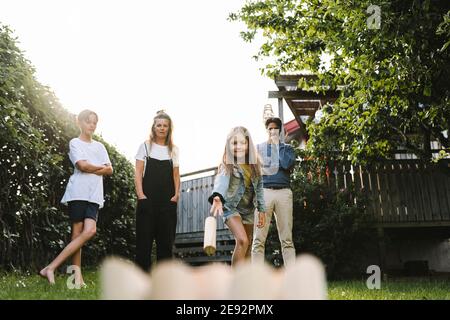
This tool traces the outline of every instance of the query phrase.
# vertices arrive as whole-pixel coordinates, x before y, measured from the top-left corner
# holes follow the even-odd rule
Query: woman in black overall
[[[178,149],[172,142],[172,121],[168,115],[161,111],[154,118],[149,141],[144,142],[140,147],[136,156],[135,184],[138,201],[136,212],[136,262],[144,271],[150,271],[151,265],[151,254],[153,241],[156,240],[157,261],[172,258],[172,249],[175,237],[177,218],[177,202],[179,198],[179,191],[180,183]]]

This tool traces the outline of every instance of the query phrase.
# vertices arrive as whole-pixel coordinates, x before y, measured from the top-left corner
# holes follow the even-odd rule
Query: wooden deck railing
[[[366,194],[370,200],[366,213],[372,215],[375,221],[387,226],[391,224],[399,225],[424,225],[450,225],[450,177],[448,164],[443,166],[418,160],[390,160],[368,167],[354,166],[349,163],[329,162],[327,181],[330,187],[334,189],[348,188],[351,184],[358,190]]]

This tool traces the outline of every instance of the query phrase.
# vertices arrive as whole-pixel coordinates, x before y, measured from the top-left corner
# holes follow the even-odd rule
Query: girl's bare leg
[[[249,242],[246,231],[242,222],[241,218],[237,216],[233,216],[228,219],[226,223],[229,228],[233,234],[235,238],[235,249],[232,256],[232,266],[235,266],[236,264],[245,260],[246,254],[249,248]]]
[[[245,257],[247,258],[251,258],[251,253],[253,237],[253,231],[254,225],[252,224],[245,224],[243,225],[247,235],[248,243],[249,243]]]
[[[55,283],[54,276],[54,270],[57,268],[66,260],[76,252],[89,240],[95,235],[96,231],[96,221],[92,219],[85,219],[84,221],[83,230],[80,235],[70,242],[54,260],[46,267],[40,271],[40,275],[47,278],[50,283],[53,284]]]

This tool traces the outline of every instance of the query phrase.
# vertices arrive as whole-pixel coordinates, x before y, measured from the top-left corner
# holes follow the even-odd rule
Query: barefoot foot
[[[51,269],[47,267],[43,269],[39,272],[39,274],[40,276],[46,278],[49,282],[51,285],[55,284],[54,274],[54,270]]]

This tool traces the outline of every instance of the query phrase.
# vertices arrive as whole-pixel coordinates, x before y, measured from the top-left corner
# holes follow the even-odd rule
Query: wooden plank
[[[180,189],[180,201],[178,209],[179,213],[178,217],[177,226],[176,232],[177,234],[183,232],[183,224],[184,208],[185,194],[183,184],[184,186],[184,182],[181,182]]]
[[[183,232],[191,232],[189,225],[189,215],[191,207],[191,193],[190,195],[191,189],[191,181],[186,181],[185,191],[186,193],[186,199],[184,209],[185,209],[184,216],[184,225]]]
[[[419,184],[419,190],[418,197],[420,197],[420,201],[423,218],[424,221],[432,221],[430,201],[427,188],[428,188],[427,184],[426,173],[424,176],[424,174],[426,170],[426,165],[420,162],[417,162],[417,180]]]
[[[372,166],[371,167],[367,167],[363,168],[363,180],[365,191],[368,201],[368,212],[370,213],[372,220],[376,221],[378,216],[379,216],[379,212],[377,211],[376,202],[377,200],[378,202],[376,191],[376,185],[374,179],[375,175],[375,168],[376,167]]]
[[[393,214],[392,209],[392,200],[391,200],[389,184],[388,177],[389,172],[388,171],[388,164],[384,163],[383,163],[380,168],[379,172],[380,184],[381,204],[383,212],[383,222],[391,222]]]
[[[321,93],[316,93],[311,91],[297,90],[293,90],[291,91],[269,91],[268,96],[270,98],[279,99],[277,98],[292,99],[310,100],[331,99],[336,99],[340,93],[336,93],[336,91],[326,91],[326,93],[325,94]]]
[[[176,233],[177,233],[181,230],[180,227],[180,220],[182,208],[182,197],[181,190],[180,191],[180,195],[179,200],[177,206],[177,216]],[[181,189],[181,185],[180,188]]]
[[[183,226],[184,212],[185,202],[186,200],[185,193],[183,185],[184,185],[184,182],[181,182],[180,190],[181,188],[180,197],[180,204],[178,209],[180,213],[178,217],[177,226],[177,234],[183,232]]]
[[[424,163],[425,172],[423,172],[423,176],[425,181],[425,187],[426,195],[428,199],[429,203],[430,221],[438,221],[442,219],[440,219],[439,210],[439,204],[436,198],[436,191],[434,187],[434,183],[432,175],[433,175],[432,167],[430,163]]]
[[[210,177],[205,177],[202,182],[202,195],[201,199],[203,216],[203,222],[202,231],[204,228],[204,221],[210,214],[210,207],[208,202],[208,198],[210,194],[209,187],[208,185],[210,181]]]
[[[414,181],[414,197],[416,205],[417,211],[417,221],[424,221],[426,220],[425,215],[425,208],[422,195],[423,191],[422,189],[421,172],[421,168],[418,162],[416,162],[411,164],[412,168],[412,173]]]
[[[187,219],[188,230],[189,232],[193,232],[193,226],[194,222],[193,220],[194,200],[194,181],[192,180],[190,181],[189,182],[189,199],[188,204],[189,202],[188,211],[188,221]]]
[[[184,247],[176,248],[175,251],[176,253],[180,253],[184,254],[191,253],[193,254],[198,253],[203,253],[204,251],[202,244],[201,246],[193,247]],[[233,251],[235,247],[235,245],[233,244],[231,245],[221,245],[223,246],[218,245],[216,249],[216,252],[225,251]]]
[[[203,223],[204,219],[202,219],[203,214],[201,211],[201,205],[202,207],[200,200],[201,192],[200,187],[202,178],[198,179],[193,180],[193,199],[192,218],[193,226],[192,231],[203,231]]]
[[[382,201],[383,201],[381,193],[380,176],[380,172],[381,164],[376,164],[375,166],[374,164],[373,182],[374,190],[373,188],[374,199],[374,203],[376,210],[377,215],[376,220],[376,221],[381,222],[383,222],[384,214],[382,207]]]
[[[361,171],[362,169],[360,165],[353,166],[354,175],[353,173],[355,190],[357,194],[360,193],[364,194],[365,190],[363,188],[363,184],[362,173]],[[355,198],[355,203],[360,200],[357,195]]]
[[[196,179],[194,179],[189,182],[191,183],[190,190],[190,204],[189,217],[191,222],[193,222],[194,215],[196,214],[196,185],[198,180]],[[193,228],[193,223],[191,226],[190,232],[195,231]]]
[[[438,193],[439,186],[437,185],[438,179],[438,175],[436,171],[436,166],[432,163],[428,164],[428,170],[429,174],[427,175],[429,188],[429,193],[431,201],[432,213],[432,217],[433,221],[438,221],[442,220],[441,212],[442,210],[443,204],[442,199],[439,198],[439,191]]]
[[[184,246],[189,245],[191,246],[195,244],[202,245],[203,243],[203,232],[199,233],[191,233],[179,234],[176,236],[175,243],[176,246]],[[218,243],[221,242],[225,242],[234,241],[234,238],[232,234],[227,229],[228,233],[224,233],[217,235],[216,239]]]
[[[176,240],[189,239],[193,239],[193,240],[197,239],[199,241],[203,241],[203,232],[190,232],[188,233],[181,233],[176,235]],[[222,230],[218,230],[216,239],[218,240],[227,239],[234,239],[231,233],[228,229],[224,229]]]
[[[181,231],[182,232],[189,232],[188,226],[187,223],[189,211],[188,212],[189,200],[189,195],[188,191],[189,185],[189,181],[186,181],[184,184],[183,189],[184,187],[184,194],[183,213],[183,227]]]
[[[189,226],[191,207],[191,193],[192,181],[187,181],[186,186],[186,194],[185,211],[184,224],[184,228],[183,232],[192,232],[190,225]]]
[[[444,191],[446,177],[439,169],[436,165],[433,165],[433,175],[434,179],[433,180],[435,187],[437,200],[439,201],[439,211],[440,219],[442,220],[446,220],[450,218],[449,213],[450,209],[448,205],[447,196],[445,189]]]
[[[391,222],[391,209],[389,191],[389,186],[387,176],[387,167],[386,163],[382,163],[379,171],[380,187],[380,192],[382,201],[381,204],[382,209],[383,213],[383,222]]]
[[[205,190],[204,191],[205,178],[201,178],[203,179],[199,180],[197,192],[197,211],[198,209],[197,218],[197,230],[204,231],[205,229],[205,223],[206,214],[205,212],[206,204],[204,200],[205,198],[204,194]]]
[[[383,208],[383,201],[384,201],[382,193],[382,185],[381,176],[382,164],[377,164],[376,167],[375,181],[376,191],[376,196],[377,198],[376,205],[378,213],[379,213],[377,221],[382,222],[384,222],[384,217],[386,213],[385,212]]]
[[[209,168],[200,170],[192,172],[187,173],[180,175],[180,178],[183,178],[195,175],[212,171],[216,171],[217,167],[211,167]]]
[[[400,162],[401,170],[398,176],[399,180],[399,187],[401,198],[402,211],[401,212],[401,221],[410,221],[410,215],[414,213],[414,209],[413,207],[411,193],[410,186],[408,182],[409,178],[409,164],[405,162]]]
[[[404,211],[404,204],[403,206],[400,184],[400,179],[399,175],[400,175],[401,168],[398,162],[390,162],[388,165],[388,177],[390,190],[390,194],[392,203],[391,202],[392,207],[391,208],[393,216],[391,221],[398,222],[402,221],[401,217],[403,216],[402,214]]]
[[[404,161],[404,173],[403,175],[406,200],[405,207],[407,211],[407,221],[413,222],[414,221],[419,221],[419,216],[420,212],[419,207],[419,203],[416,195],[418,191],[417,190],[415,178],[415,165],[409,161]]]
[[[447,203],[448,211],[444,214],[443,215],[443,219],[447,219],[450,220],[450,175],[443,173],[442,174],[442,179],[444,180],[443,184],[442,189],[444,192]]]

